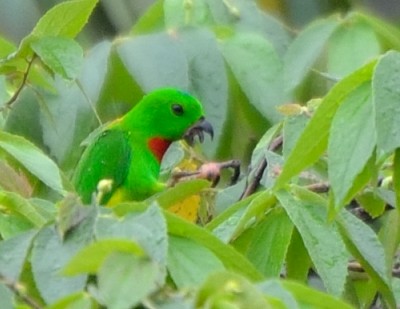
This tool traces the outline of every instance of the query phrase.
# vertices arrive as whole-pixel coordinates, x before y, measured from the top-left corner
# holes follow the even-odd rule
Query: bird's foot
[[[193,172],[183,171],[173,172],[170,184],[172,186],[181,181],[195,179],[206,179],[212,182],[212,187],[214,187],[219,183],[221,175],[221,170],[231,168],[233,172],[230,182],[230,186],[236,183],[239,177],[240,173],[240,160],[231,160],[223,162],[210,162],[202,164],[198,170]]]

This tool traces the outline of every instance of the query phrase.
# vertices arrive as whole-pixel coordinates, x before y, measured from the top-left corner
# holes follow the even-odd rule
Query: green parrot
[[[158,180],[161,161],[171,142],[184,139],[191,145],[196,137],[202,142],[204,138],[204,131],[213,137],[213,129],[210,123],[205,119],[201,103],[188,93],[172,88],[163,88],[149,93],[125,115],[109,124],[85,150],[78,164],[73,177],[73,182],[78,193],[85,204],[89,204],[101,181],[107,181],[108,189],[104,191],[99,200],[100,204],[111,206],[123,201],[137,201],[142,200],[164,189],[166,185]]]

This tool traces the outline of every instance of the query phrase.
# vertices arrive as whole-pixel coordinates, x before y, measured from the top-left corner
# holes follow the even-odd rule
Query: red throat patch
[[[151,138],[148,142],[148,145],[151,151],[155,156],[160,163],[164,155],[171,143],[171,142],[162,138],[157,137],[153,137],[155,138]]]

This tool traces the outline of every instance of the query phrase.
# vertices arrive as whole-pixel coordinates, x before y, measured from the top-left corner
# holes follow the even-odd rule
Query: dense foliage
[[[296,34],[248,0],[226,1],[158,0],[136,24],[128,35],[99,43],[85,52],[75,39],[89,19],[98,0],[72,0],[56,5],[43,16],[29,35],[16,46],[0,37],[0,189],[0,296],[2,308],[96,308],[102,306],[109,308],[301,308],[395,307],[400,305],[400,285],[397,255],[400,238],[400,86],[400,30],[370,15],[360,12],[331,16],[313,22]],[[182,143],[175,143],[163,162],[163,178],[168,179],[172,170],[193,170],[207,160],[241,159],[243,176],[235,186],[211,188],[209,182],[198,179],[180,183],[160,194],[140,203],[123,203],[111,209],[100,205],[82,206],[69,180],[84,147],[92,138],[91,132],[126,112],[147,92],[162,86],[174,86],[190,91],[202,101],[216,132],[214,140],[192,150]]]

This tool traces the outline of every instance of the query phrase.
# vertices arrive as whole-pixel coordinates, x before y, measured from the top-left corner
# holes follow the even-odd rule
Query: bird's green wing
[[[103,204],[107,202],[115,191],[126,179],[131,161],[132,150],[126,132],[116,129],[110,129],[101,133],[99,137],[86,149],[78,165],[73,178],[76,190],[81,197],[84,203],[89,204],[91,201],[93,193],[96,192],[99,181],[106,179],[113,181],[111,191],[104,195],[101,200]]]

